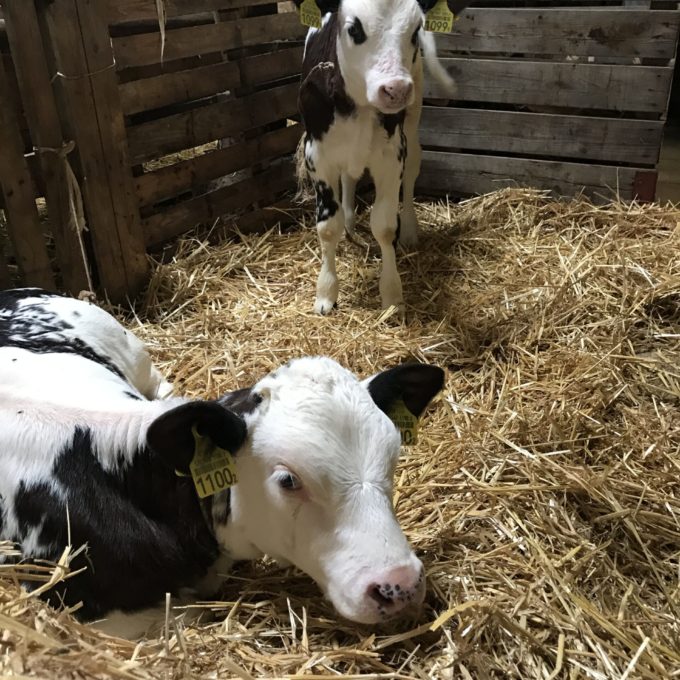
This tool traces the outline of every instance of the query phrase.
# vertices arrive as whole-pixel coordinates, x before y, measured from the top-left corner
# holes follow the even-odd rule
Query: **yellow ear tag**
[[[315,0],[303,0],[299,8],[300,20],[303,25],[314,28],[321,28],[321,22],[322,18],[320,9],[317,5]]]
[[[449,33],[452,31],[453,25],[455,18],[454,14],[450,11],[447,4],[447,0],[440,0],[427,12],[425,20],[425,30],[430,32]]]
[[[398,400],[392,406],[388,414],[389,417],[400,431],[403,445],[413,445],[417,443],[418,425],[418,419],[406,406],[403,400]]]
[[[202,499],[213,495],[236,484],[237,480],[235,464],[233,457],[228,451],[217,446],[207,437],[202,437],[197,431],[196,426],[192,426],[192,431],[195,443],[194,455],[190,466],[190,470],[198,496]]]

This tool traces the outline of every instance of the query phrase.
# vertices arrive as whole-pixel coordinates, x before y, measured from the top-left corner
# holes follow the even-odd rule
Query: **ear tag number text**
[[[237,480],[235,464],[233,457],[229,452],[215,445],[208,437],[204,437],[199,434],[195,425],[192,429],[195,443],[194,456],[189,468],[198,496],[202,499],[213,495],[236,484]]]
[[[299,8],[300,20],[303,25],[314,28],[321,28],[321,12],[315,0],[303,0]]]
[[[425,30],[430,32],[447,33],[451,33],[455,18],[454,14],[450,11],[447,4],[447,0],[439,0],[427,13],[425,19]]]
[[[398,400],[393,405],[388,415],[393,422],[400,431],[403,445],[409,446],[417,443],[418,427],[418,419],[406,406],[403,400]]]

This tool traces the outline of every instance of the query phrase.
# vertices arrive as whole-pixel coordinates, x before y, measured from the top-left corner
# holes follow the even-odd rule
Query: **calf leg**
[[[342,173],[342,205],[344,216],[344,225],[345,231],[349,236],[353,236],[355,231],[355,193],[357,181],[351,177],[346,173]]]
[[[395,247],[398,234],[399,218],[398,210],[401,166],[396,156],[388,158],[390,154],[386,152],[380,156],[370,168],[375,184],[376,196],[370,219],[371,230],[381,249],[382,261],[382,268],[380,280],[380,291],[382,308],[387,308],[393,304],[403,310],[403,300],[401,280],[396,265],[396,254]]]
[[[338,201],[340,190],[339,175],[325,181],[316,175],[313,179],[316,193],[317,207],[317,230],[321,247],[322,260],[321,267],[317,283],[317,291],[314,311],[320,314],[328,314],[336,305],[338,294],[338,283],[335,260],[337,246],[342,236],[343,230],[343,214],[339,209]]]
[[[419,141],[418,129],[422,105],[418,100],[408,111],[404,126],[404,134],[406,146],[406,156],[402,181],[403,203],[401,218],[401,228],[399,242],[406,247],[414,247],[418,240],[418,224],[414,206],[414,186],[420,171],[421,157],[421,147]]]

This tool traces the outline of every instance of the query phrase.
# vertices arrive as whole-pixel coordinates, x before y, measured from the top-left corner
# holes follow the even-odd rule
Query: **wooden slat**
[[[297,111],[298,84],[294,83],[254,94],[250,96],[215,104],[129,128],[128,137],[132,163],[139,163],[184,149],[195,147],[213,140],[224,138],[239,132],[291,116]]]
[[[60,149],[64,141],[58,112],[52,88],[39,25],[34,3],[23,0],[4,0],[7,20],[7,28],[19,83],[34,145],[41,149]],[[50,226],[54,239],[63,288],[74,295],[87,288],[87,276],[77,235],[70,225],[70,218],[68,185],[63,161],[54,152],[44,151],[37,154],[45,187]]]
[[[680,11],[639,11],[641,10],[580,8],[568,9],[491,9],[474,8],[465,10],[454,26],[452,33],[437,36],[438,50],[472,51],[476,53],[528,53],[532,54],[590,56],[610,58],[641,57],[673,59],[680,20]]]
[[[200,197],[183,202],[163,212],[152,216],[144,221],[144,229],[147,245],[153,247],[173,238],[201,224],[208,224],[223,215],[245,207],[257,201],[272,201],[276,193],[292,188],[295,184],[293,162],[284,162],[263,173],[229,186],[220,189]]]
[[[421,123],[420,139],[424,146],[528,155],[551,156],[654,166],[658,160],[664,125],[662,121],[653,121],[484,110],[435,107],[424,107]]]
[[[23,154],[23,145],[16,118],[9,99],[7,78],[4,69],[0,67],[0,186],[3,194],[8,231],[18,266],[25,284],[54,289],[55,283],[35,201],[34,189],[27,163]]]
[[[199,54],[204,54],[253,45],[271,43],[288,40],[298,40],[305,36],[305,28],[300,23],[296,13],[284,13],[201,26],[183,28],[167,31],[164,58],[165,62]],[[160,63],[160,33],[152,33],[112,38],[118,69]]]
[[[444,65],[459,84],[456,100],[534,106],[548,106],[616,111],[645,112],[661,114],[665,112],[673,71],[672,67],[656,67],[499,60],[468,58],[442,59]],[[435,83],[428,79],[425,88],[425,97],[446,98],[446,93]]]
[[[229,9],[250,6],[269,4],[273,0],[164,0],[166,15],[172,17],[193,14],[221,9]],[[157,20],[157,12],[155,2],[147,0],[108,0],[108,19],[110,23],[134,21],[146,19]]]
[[[227,62],[186,70],[122,84],[120,88],[123,109],[126,114],[132,114],[177,103],[187,102],[243,86],[253,86],[294,75],[300,72],[303,47],[293,47],[232,62]]]
[[[136,178],[136,189],[141,205],[148,205],[165,198],[171,197],[196,186],[251,166],[263,160],[274,158],[294,151],[302,132],[301,126],[296,125],[286,127],[228,147],[148,173]]]
[[[618,189],[620,196],[625,199],[633,198],[633,184],[638,170],[634,168],[621,168],[606,166],[494,156],[483,156],[468,154],[424,151],[422,167],[417,186],[418,192],[429,195],[439,195],[443,194],[462,195],[482,194],[510,186],[529,186],[553,191],[557,195],[572,196],[582,191],[594,198],[612,198]]]
[[[10,272],[3,252],[0,246],[0,290],[4,290],[10,288],[12,285],[12,280]]]
[[[84,180],[82,184],[94,252],[101,284],[112,301],[117,302],[135,295],[146,282],[148,267],[141,231],[139,213],[133,188],[127,151],[125,126],[121,108],[115,71],[112,67],[113,57],[105,18],[101,15],[102,5],[85,0],[63,0],[45,6],[46,17],[59,71],[70,77],[59,79],[67,107],[68,119],[76,143]]]

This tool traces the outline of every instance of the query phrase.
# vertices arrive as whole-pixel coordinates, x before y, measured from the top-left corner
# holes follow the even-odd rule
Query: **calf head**
[[[362,383],[335,362],[322,358],[297,359],[261,381],[250,391],[225,396],[223,404],[242,411],[250,437],[237,458],[238,484],[231,492],[231,514],[227,523],[215,527],[218,540],[238,559],[268,554],[281,563],[294,563],[317,582],[343,617],[369,624],[391,617],[411,604],[421,604],[425,588],[422,564],[413,552],[397,522],[392,505],[393,478],[400,448],[400,433],[385,413],[398,398],[417,416],[443,385],[443,372],[436,367],[421,365],[402,366],[378,375]]]
[[[337,59],[347,93],[359,106],[372,105],[385,114],[399,113],[413,102],[415,93],[414,78],[416,74],[419,35],[423,22],[424,14],[435,5],[435,0],[316,0],[321,12],[335,14]],[[464,6],[463,2],[457,2],[456,8]],[[295,0],[298,7],[303,0]]]

